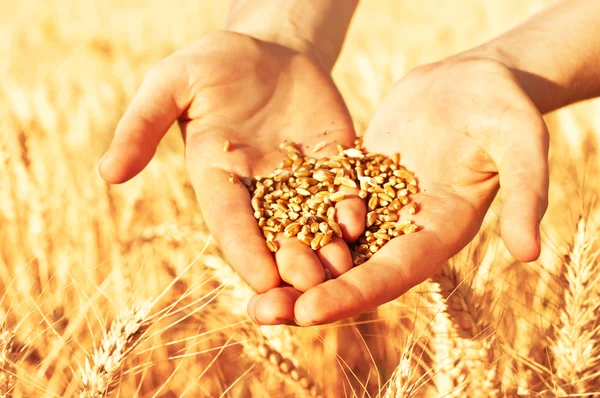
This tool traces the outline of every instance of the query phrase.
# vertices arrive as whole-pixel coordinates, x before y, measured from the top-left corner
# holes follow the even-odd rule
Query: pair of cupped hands
[[[286,156],[278,147],[283,140],[298,143],[307,156],[319,157],[337,154],[336,145],[352,146],[356,136],[348,109],[327,70],[312,57],[275,44],[230,32],[218,32],[207,36],[161,61],[148,72],[137,94],[119,124],[112,143],[100,166],[100,174],[110,183],[125,182],[141,171],[154,156],[157,146],[169,127],[177,120],[184,138],[187,169],[207,226],[235,271],[258,293],[248,303],[248,315],[258,324],[293,324],[304,326],[329,322],[356,315],[394,299],[432,275],[473,238],[501,184],[503,201],[500,223],[502,237],[510,252],[520,261],[533,261],[540,253],[539,223],[546,208],[548,184],[548,133],[541,115],[507,65],[484,57],[456,56],[440,62],[415,68],[395,84],[375,112],[364,134],[364,148],[369,152],[391,155],[400,151],[402,164],[418,178],[420,192],[412,197],[420,205],[416,215],[401,214],[422,227],[417,233],[396,237],[365,263],[353,268],[347,243],[356,239],[365,229],[366,203],[351,192],[337,206],[337,219],[344,236],[315,252],[294,238],[276,237],[279,249],[274,256],[267,248],[252,211],[249,192],[244,185],[227,181],[231,172],[243,177],[271,173]],[[314,154],[311,149],[325,137],[332,144]],[[221,150],[226,139],[232,143],[230,151]],[[329,269],[333,279],[326,281],[325,268]]]

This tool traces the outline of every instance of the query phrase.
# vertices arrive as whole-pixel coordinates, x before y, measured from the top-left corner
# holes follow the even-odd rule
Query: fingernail
[[[303,304],[301,305],[300,305],[295,315],[295,323],[300,326],[311,326],[315,323],[313,321],[306,310],[305,305]]]
[[[297,326],[297,324],[292,320],[281,318],[277,318],[275,321],[276,324],[284,325]]]

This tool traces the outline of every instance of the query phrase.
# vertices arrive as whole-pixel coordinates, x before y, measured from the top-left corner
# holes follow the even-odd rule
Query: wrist
[[[568,69],[555,60],[551,54],[547,54],[547,59],[535,59],[527,54],[519,55],[516,51],[506,50],[502,44],[493,41],[452,57],[458,59],[484,59],[499,62],[509,69],[522,88],[542,114],[555,110],[574,102],[572,97],[573,77],[569,75]]]
[[[325,69],[330,72],[335,60],[327,57],[321,49],[310,40],[304,37],[298,35],[286,26],[279,25],[275,26],[267,25],[258,26],[251,21],[235,21],[226,25],[225,30],[252,37],[261,41],[275,44],[289,49],[297,53],[302,54],[311,58],[318,63]]]
[[[277,44],[313,58],[327,71],[331,71],[340,51],[351,19],[359,0],[346,0],[342,2],[335,0],[234,0],[227,19],[226,29],[232,31],[250,36],[260,40]]]

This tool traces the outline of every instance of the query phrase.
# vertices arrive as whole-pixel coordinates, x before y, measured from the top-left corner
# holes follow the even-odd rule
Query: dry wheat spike
[[[588,230],[586,220],[581,218],[578,223],[573,246],[564,270],[564,280],[565,286],[563,303],[559,316],[560,321],[554,328],[554,338],[549,347],[553,357],[554,381],[554,393],[558,395],[571,394],[584,394],[598,391],[600,356],[600,326],[598,326],[598,313],[600,309],[600,272],[598,261],[599,250],[595,245],[597,241],[597,236],[592,236]]]
[[[135,348],[139,344],[139,339],[148,326],[148,318],[151,308],[151,301],[146,301],[132,308],[112,323],[110,329],[105,334],[99,346],[95,351],[92,357],[92,365],[86,357],[85,369],[81,369],[82,388],[80,394],[80,398],[109,397],[118,385],[121,368],[125,359]]]

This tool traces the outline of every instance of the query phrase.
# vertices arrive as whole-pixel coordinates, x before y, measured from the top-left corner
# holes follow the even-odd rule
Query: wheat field
[[[478,237],[435,276],[394,301],[371,312],[334,324],[311,328],[255,327],[244,312],[251,290],[230,270],[207,232],[185,172],[182,141],[174,127],[147,170],[125,185],[108,186],[95,170],[118,121],[151,64],[223,24],[228,1],[180,0],[176,8],[160,0],[3,0],[0,8],[0,397],[297,397],[405,397],[600,396],[600,271],[598,258],[600,101],[590,101],[550,114],[546,119],[552,136],[550,208],[542,225],[543,251],[538,262],[526,264],[513,261],[498,235],[498,202],[494,204]],[[439,59],[488,40],[550,3],[545,0],[480,1],[476,0],[377,0],[361,2],[334,75],[360,133],[393,81],[417,65]]]

